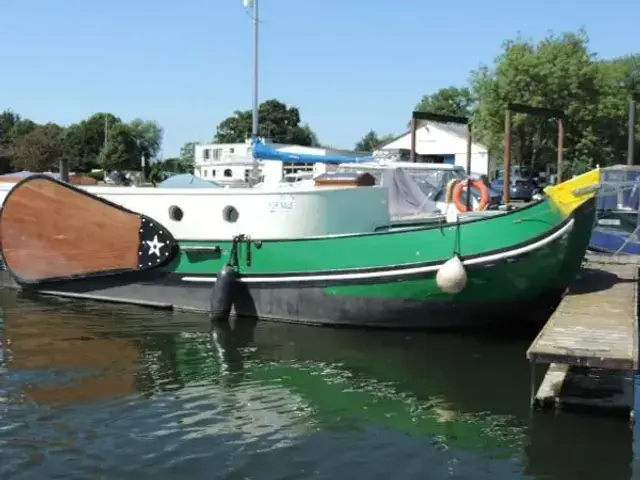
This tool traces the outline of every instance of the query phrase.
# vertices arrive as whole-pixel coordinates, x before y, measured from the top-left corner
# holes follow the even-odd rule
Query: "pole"
[[[416,135],[417,124],[417,120],[413,115],[411,121],[410,125],[411,133],[410,156],[409,160],[410,162],[414,162],[416,161],[415,157]]]
[[[471,125],[467,123],[467,144],[466,159],[467,181],[466,204],[467,211],[471,211],[471,170],[472,148],[472,134]]]
[[[108,117],[109,116],[105,115],[104,124],[104,143],[103,147],[106,147],[108,142]]]
[[[144,154],[141,154],[140,161],[141,169],[141,173],[140,178],[141,184],[144,184],[146,181],[145,162],[145,158]]]
[[[505,127],[504,150],[503,166],[504,170],[503,177],[503,201],[505,205],[508,205],[510,198],[510,179],[511,157],[511,112],[508,108],[505,114]]]
[[[634,96],[632,95],[629,100],[628,127],[628,137],[627,160],[627,165],[631,166],[634,164],[635,144],[635,137],[636,115],[636,102]]]
[[[69,168],[68,161],[66,158],[62,158],[59,163],[60,175],[60,180],[64,182],[69,182]]]
[[[563,170],[564,146],[564,132],[565,128],[564,122],[564,118],[558,118],[557,122],[558,124],[558,138],[557,167],[556,184],[562,183],[563,174],[564,174]]]
[[[252,126],[252,137],[254,141],[258,135],[258,124],[259,120],[258,113],[258,84],[259,76],[258,78],[259,56],[259,14],[258,5],[260,0],[253,0],[253,13],[252,17],[253,21],[253,91]]]

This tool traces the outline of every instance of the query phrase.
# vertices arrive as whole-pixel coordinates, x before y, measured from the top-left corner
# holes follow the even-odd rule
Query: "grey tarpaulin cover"
[[[400,168],[391,168],[385,170],[382,175],[381,186],[387,187],[389,192],[389,212],[392,217],[396,217],[414,215],[422,213],[434,213],[437,208],[436,203],[428,198],[423,191],[407,172]]]

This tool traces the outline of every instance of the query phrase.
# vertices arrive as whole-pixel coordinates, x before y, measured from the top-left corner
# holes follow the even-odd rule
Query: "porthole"
[[[229,223],[234,223],[238,220],[239,216],[239,212],[238,211],[235,207],[229,205],[224,207],[222,214],[223,220]]]
[[[172,220],[177,222],[181,221],[184,215],[184,214],[181,208],[175,205],[171,205],[173,206],[170,206],[168,211],[169,217]]]

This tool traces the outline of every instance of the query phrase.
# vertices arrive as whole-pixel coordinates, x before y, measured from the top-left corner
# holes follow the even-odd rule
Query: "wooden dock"
[[[590,255],[579,275],[554,313],[526,352],[532,367],[532,406],[562,406],[620,411],[633,414],[634,381],[632,376],[638,369],[638,258],[626,256],[615,257]],[[537,392],[535,386],[535,365],[540,363],[549,364],[549,369]]]

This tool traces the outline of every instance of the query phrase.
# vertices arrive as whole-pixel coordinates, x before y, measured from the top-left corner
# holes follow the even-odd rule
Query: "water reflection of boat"
[[[522,420],[527,413],[526,369],[505,367],[503,357],[477,338],[325,329],[266,322],[255,324],[239,322],[233,329],[222,325],[213,329],[197,315],[157,312],[127,307],[83,309],[79,304],[66,304],[67,314],[54,313],[59,304],[19,300],[18,304],[5,310],[5,334],[14,346],[9,369],[15,375],[21,372],[53,369],[75,371],[80,379],[25,389],[27,397],[39,403],[74,403],[109,395],[109,381],[117,377],[126,388],[113,384],[111,395],[128,395],[136,391],[148,398],[187,388],[204,388],[209,398],[235,397],[244,405],[250,405],[274,425],[285,425],[291,421],[280,417],[290,410],[302,415],[301,425],[307,425],[298,434],[311,428],[364,428],[369,425],[419,436],[433,436],[462,448],[510,448],[522,434]],[[500,369],[509,380],[493,385],[491,394],[480,396],[476,393],[486,375],[494,375]],[[277,391],[276,412],[266,404],[259,407],[261,391]],[[94,385],[82,381],[82,370],[94,379]],[[507,439],[495,434],[502,426],[508,427]],[[85,365],[86,359],[100,357],[100,362]],[[474,366],[473,376],[467,370],[472,362]],[[95,387],[101,381],[104,388]]]
[[[23,392],[29,400],[39,403],[73,403],[96,400],[103,397],[136,393],[136,378],[127,368],[141,356],[135,345],[123,338],[102,338],[90,333],[78,323],[77,317],[61,313],[59,304],[36,303],[15,297],[9,292],[2,292],[1,298],[4,321],[3,343],[8,351],[6,363],[8,372],[20,372],[27,377],[33,377]],[[68,382],[69,376],[60,375],[60,371],[74,371],[73,379]]]
[[[14,378],[37,370],[82,371],[83,356],[102,355],[101,372],[90,372],[95,376],[133,378],[136,395],[114,389],[113,394],[127,397],[127,411],[135,423],[149,422],[145,443],[174,436],[182,442],[202,437],[234,435],[236,444],[242,445],[242,439],[268,438],[286,449],[277,453],[261,452],[262,458],[282,457],[289,447],[316,449],[314,441],[321,432],[326,443],[375,433],[389,441],[401,437],[416,444],[426,439],[425,458],[434,459],[448,450],[458,456],[518,457],[523,453],[525,473],[571,478],[572,469],[555,454],[564,448],[556,440],[557,427],[567,435],[566,446],[586,454],[583,458],[597,458],[602,472],[622,472],[630,459],[626,425],[565,416],[560,427],[553,417],[537,414],[531,423],[528,408],[528,367],[523,354],[533,332],[522,331],[522,341],[491,334],[482,336],[324,329],[287,324],[238,322],[234,325],[219,324],[214,329],[198,315],[158,312],[124,306],[109,308],[68,303],[62,309],[59,300],[33,302],[21,299],[11,306],[11,292],[5,292],[5,334],[12,342],[12,359],[8,367]],[[92,415],[107,415],[113,404],[104,405],[104,397],[84,395],[54,399],[41,395],[42,402],[65,403],[70,406],[85,399],[92,399]],[[618,451],[595,454],[588,449],[604,443],[615,445]],[[87,351],[97,340],[112,344],[92,353]],[[29,367],[29,356],[40,351],[43,359]],[[48,354],[66,343],[64,356]],[[41,340],[29,337],[42,330]],[[353,445],[353,451],[360,452],[364,446]],[[20,348],[14,348],[17,341],[25,344]],[[83,383],[85,391],[94,387]]]

